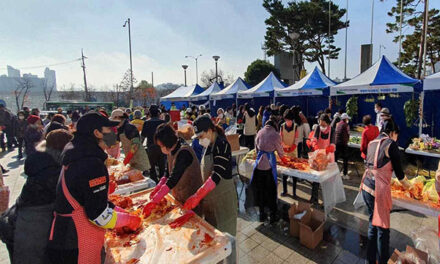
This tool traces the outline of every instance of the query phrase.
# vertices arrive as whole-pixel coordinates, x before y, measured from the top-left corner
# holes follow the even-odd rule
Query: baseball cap
[[[390,112],[388,108],[383,108],[380,113],[382,115],[389,116],[390,114]]]
[[[113,119],[120,117],[118,118],[122,118],[124,114],[124,111],[121,109],[117,109],[113,110],[109,119],[111,120],[115,120]]]
[[[193,122],[194,130],[195,135],[192,138],[194,139],[200,136],[201,134],[212,126],[212,122],[208,115],[201,115]]]
[[[116,121],[112,121],[100,114],[96,112],[90,112],[84,115],[78,120],[76,128],[77,129],[77,133],[82,134],[92,134],[95,129],[99,129],[103,127],[113,127],[117,126],[120,122]]]
[[[341,116],[341,118],[342,120],[347,119],[351,119],[348,115],[347,113],[343,113]]]

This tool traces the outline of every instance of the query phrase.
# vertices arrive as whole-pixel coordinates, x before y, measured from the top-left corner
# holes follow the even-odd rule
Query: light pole
[[[202,57],[202,54],[198,54],[200,55],[193,57],[195,56],[192,56],[188,55],[184,57],[186,58],[193,58],[195,60],[196,66],[196,84],[198,84],[198,59],[201,55]]]
[[[292,41],[292,65],[293,75],[292,84],[295,83],[296,79],[300,80],[299,79],[300,77],[300,73],[296,74],[295,69],[298,65],[296,65],[296,55],[295,51],[294,46],[296,46],[294,41],[298,39],[300,35],[298,33],[294,32],[290,32],[288,35],[289,37]]]
[[[382,47],[385,51],[386,47],[384,45],[380,44],[379,49],[379,60],[381,59],[382,51]]]
[[[400,68],[401,64],[401,50],[402,46],[401,42],[402,38],[402,32],[403,14],[403,0],[401,0],[400,3],[400,16],[399,33],[399,50],[398,65]]]
[[[186,70],[188,67],[188,65],[182,65],[182,67],[184,70],[184,83],[186,87],[187,85]]]
[[[331,35],[331,7],[332,1],[330,0],[329,3],[329,18],[328,35],[328,73],[327,75],[330,79],[330,59],[331,47],[330,43]]]
[[[374,18],[374,0],[372,0],[372,4],[371,17],[371,24],[370,41],[371,49],[370,53],[371,63],[374,61],[372,61],[373,55],[373,34]]]
[[[131,31],[130,18],[129,18],[124,22],[123,27],[126,27],[127,23],[128,24],[128,28],[129,42],[129,46],[130,64],[130,80],[131,84],[130,91],[130,100],[133,100],[133,78],[132,61],[132,57],[131,40]]]
[[[347,49],[348,31],[348,26],[346,26],[345,33],[345,51],[344,71],[344,81],[347,80]],[[346,25],[348,22],[348,0],[346,0],[346,21],[345,19]]]
[[[215,59],[215,67],[216,81],[218,84],[218,70],[217,63],[220,57],[220,56],[215,55],[216,56],[213,56],[214,61]]]

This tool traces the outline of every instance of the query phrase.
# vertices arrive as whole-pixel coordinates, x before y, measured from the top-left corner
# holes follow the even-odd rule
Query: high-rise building
[[[11,66],[7,65],[7,67],[8,77],[19,78],[20,76],[20,70],[16,69]]]
[[[51,70],[47,67],[46,66],[44,73],[44,77],[46,80],[47,87],[53,87],[56,92],[56,75],[55,70]]]

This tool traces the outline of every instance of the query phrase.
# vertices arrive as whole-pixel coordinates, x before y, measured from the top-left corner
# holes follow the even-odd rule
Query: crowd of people
[[[257,156],[250,186],[255,194],[255,204],[259,207],[260,221],[276,222],[279,218],[277,210],[277,173],[275,151],[284,163],[287,156],[307,158],[309,151],[322,150],[334,160],[341,159],[343,168],[340,176],[349,180],[347,149],[350,135],[350,118],[342,109],[333,115],[330,109],[321,110],[315,117],[307,118],[299,107],[274,104],[262,106],[256,111],[248,104],[217,109],[214,115],[204,105],[178,108],[173,104],[168,112],[164,106],[153,105],[140,108],[118,108],[109,113],[100,108],[65,112],[61,109],[42,118],[38,109],[23,108],[16,115],[0,104],[1,151],[11,151],[18,147],[18,159],[26,157],[24,171],[28,178],[16,203],[2,215],[0,223],[0,238],[7,245],[12,263],[101,263],[105,229],[125,227],[134,231],[140,226],[141,219],[112,204],[107,197],[112,192],[105,162],[108,156],[120,158],[121,149],[125,156],[124,163],[141,171],[157,183],[150,196],[151,201],[144,206],[143,212],[146,217],[154,210],[165,195],[170,192],[188,210],[193,210],[216,228],[235,236],[237,228],[237,218],[238,206],[236,189],[232,176],[231,147],[225,136],[225,129],[231,126],[237,126],[242,146],[257,150]],[[362,181],[363,194],[370,216],[369,241],[369,253],[376,256],[375,238],[380,237],[379,256],[385,256],[389,239],[389,216],[379,220],[388,209],[376,200],[388,202],[388,195],[375,196],[374,190],[388,188],[392,170],[406,187],[411,188],[404,175],[398,156],[396,140],[399,132],[388,109],[376,104],[377,119],[373,126],[371,116],[362,117],[365,127],[361,142],[361,153],[368,169]],[[176,113],[179,120],[192,125],[194,134],[190,139],[183,139],[175,129]],[[319,183],[312,183],[311,203],[318,203]],[[288,178],[283,175],[283,196],[287,195]],[[296,197],[297,178],[292,178],[293,196]],[[381,216],[376,215],[380,208]]]

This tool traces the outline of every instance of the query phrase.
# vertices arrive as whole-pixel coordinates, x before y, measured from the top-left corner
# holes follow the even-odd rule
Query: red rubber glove
[[[114,209],[116,212],[126,213],[128,212],[124,209],[118,206],[115,206]]]
[[[294,152],[297,147],[295,144],[290,147],[290,151],[288,152]]]
[[[326,147],[326,154],[333,153],[335,152],[335,146],[336,145],[332,144]]]
[[[157,204],[158,203],[150,202],[143,208],[143,214],[145,218],[149,217],[154,209],[156,208]]]
[[[197,192],[187,199],[183,207],[183,208],[187,210],[191,210],[197,206],[204,197],[216,187],[216,185],[214,181],[213,181],[211,177],[209,177],[207,181],[203,184],[203,186],[199,188]]]
[[[131,149],[129,152],[125,157],[123,161],[124,166],[125,165],[129,164],[129,163],[133,157],[134,155],[134,153]]]
[[[164,177],[162,177],[154,189],[150,194],[150,198],[151,200],[160,189],[167,181],[167,179],[164,175]]]
[[[314,151],[318,150],[318,145],[316,140],[312,140],[311,142],[311,146],[313,150]]]
[[[110,194],[114,193],[115,190],[117,186],[117,183],[115,181],[111,180],[109,183],[109,189],[108,194]]]
[[[127,227],[128,228],[133,231],[137,230],[141,225],[141,218],[135,215],[129,214],[130,213],[117,212],[117,218],[115,228]]]

